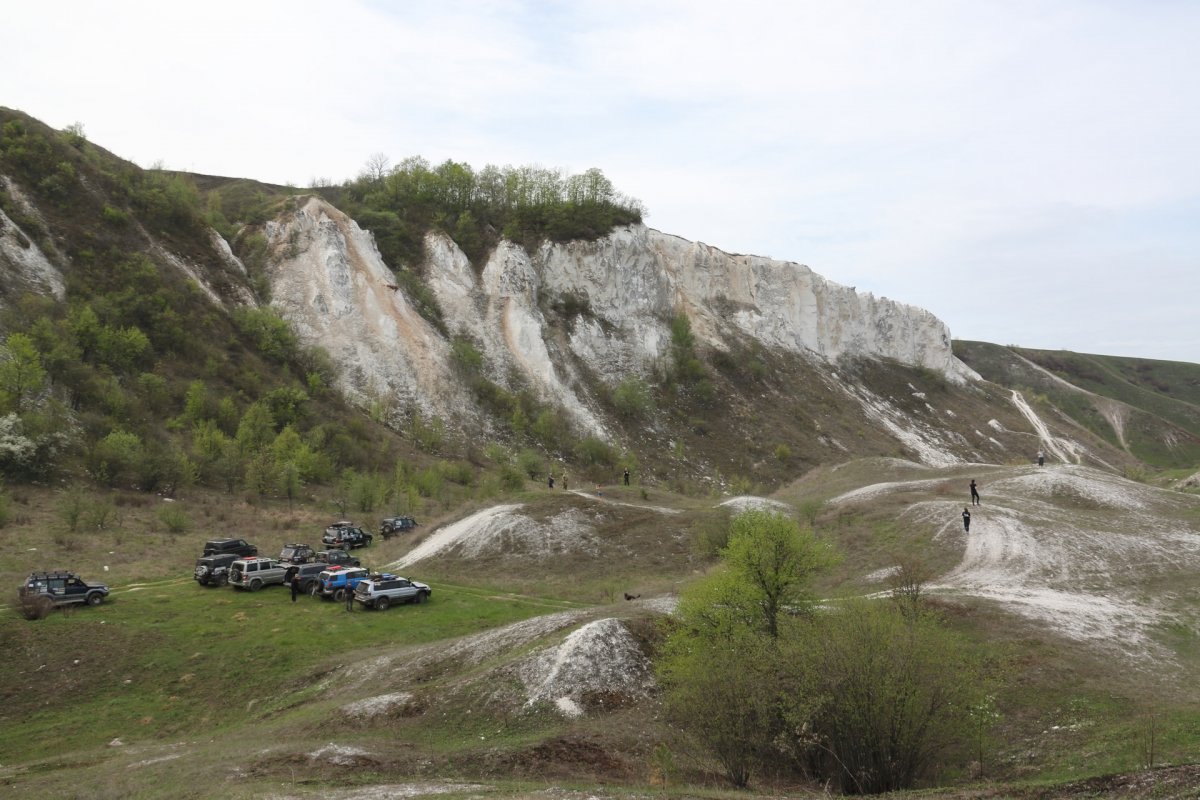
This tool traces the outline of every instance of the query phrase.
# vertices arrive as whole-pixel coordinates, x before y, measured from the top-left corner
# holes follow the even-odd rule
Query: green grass
[[[458,636],[544,613],[546,607],[536,600],[466,591],[434,585],[433,599],[423,606],[403,606],[383,612],[346,612],[343,605],[302,597],[293,605],[286,589],[271,586],[255,594],[232,589],[204,589],[181,579],[149,589],[119,593],[100,607],[56,612],[44,620],[31,622],[9,613],[0,618],[0,635],[10,656],[0,710],[0,750],[10,759],[38,758],[66,750],[87,749],[120,737],[127,741],[187,735],[199,726],[215,733],[277,710],[285,695],[300,690],[307,674],[367,653],[373,647],[423,643]]]

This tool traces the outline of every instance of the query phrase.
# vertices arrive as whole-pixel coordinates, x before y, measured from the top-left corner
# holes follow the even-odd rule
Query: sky
[[[305,186],[354,178],[372,155],[498,165],[535,165],[577,173],[595,166],[647,208],[650,227],[725,250],[803,263],[832,281],[927,309],[946,322],[956,339],[1200,363],[1200,46],[1200,2],[1161,0],[829,0],[825,1],[579,0],[573,2],[222,0],[175,2],[0,0],[0,101],[59,129],[79,122],[88,139],[137,164]]]

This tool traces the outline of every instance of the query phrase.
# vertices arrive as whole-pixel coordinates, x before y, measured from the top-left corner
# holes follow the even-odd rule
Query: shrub
[[[634,376],[628,376],[614,389],[612,398],[614,406],[619,416],[632,420],[641,419],[649,415],[654,409],[654,401],[649,387],[641,378]]]
[[[537,451],[530,449],[524,449],[519,454],[517,460],[517,465],[520,471],[530,478],[535,479],[541,476],[545,471],[545,467],[543,457]]]
[[[616,463],[617,455],[611,445],[593,436],[587,436],[576,444],[575,450],[577,456],[585,465],[594,466],[611,466]]]
[[[499,482],[502,489],[511,492],[521,491],[525,485],[525,480],[520,470],[509,464],[503,464],[500,469],[499,474]]]
[[[157,515],[159,521],[167,531],[173,534],[179,534],[188,531],[191,527],[191,520],[187,513],[178,504],[172,503],[159,508]]]

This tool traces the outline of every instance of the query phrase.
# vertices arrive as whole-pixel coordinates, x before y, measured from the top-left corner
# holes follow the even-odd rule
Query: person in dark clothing
[[[625,486],[630,486],[630,473],[628,468],[625,468],[623,474],[623,481]]]
[[[971,519],[971,515],[968,509],[964,507],[962,514],[964,529],[965,533],[969,533]]]
[[[970,483],[970,488],[972,505],[979,505],[981,504],[979,492],[978,494],[976,481],[973,478]]]
[[[553,490],[555,480],[553,475],[551,472],[548,476],[548,488]]]
[[[290,582],[291,596],[291,602],[295,603],[300,592],[300,580],[298,574],[294,574]]]
[[[1037,462],[1039,467],[1044,465],[1045,458],[1043,450],[1039,450],[1037,454]]]
[[[344,591],[346,603],[346,612],[353,612],[354,608],[354,592],[349,585],[349,581]]]

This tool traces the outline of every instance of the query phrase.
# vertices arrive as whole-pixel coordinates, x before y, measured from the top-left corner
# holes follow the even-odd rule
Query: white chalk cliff
[[[585,369],[612,386],[629,374],[643,374],[669,355],[671,317],[685,312],[697,339],[709,348],[726,350],[734,333],[772,347],[831,362],[845,356],[883,357],[940,371],[956,382],[978,377],[952,355],[949,331],[941,321],[923,309],[864,294],[822,278],[803,265],[752,256],[733,255],[641,226],[630,226],[595,241],[544,245],[533,253],[506,241],[494,250],[479,274],[449,237],[432,233],[427,240],[426,280],[438,299],[449,332],[469,336],[485,356],[487,377],[509,388],[530,387],[544,400],[566,409],[578,427],[603,437],[609,436],[578,370]],[[418,314],[383,262],[370,234],[323,200],[313,197],[268,225],[273,303],[308,342],[323,345],[344,368],[342,390],[357,398],[395,401],[395,409],[413,408],[457,420],[480,419],[470,393],[451,365],[449,340]],[[542,307],[565,295],[586,299],[588,312],[578,316],[565,337],[547,323]]]

